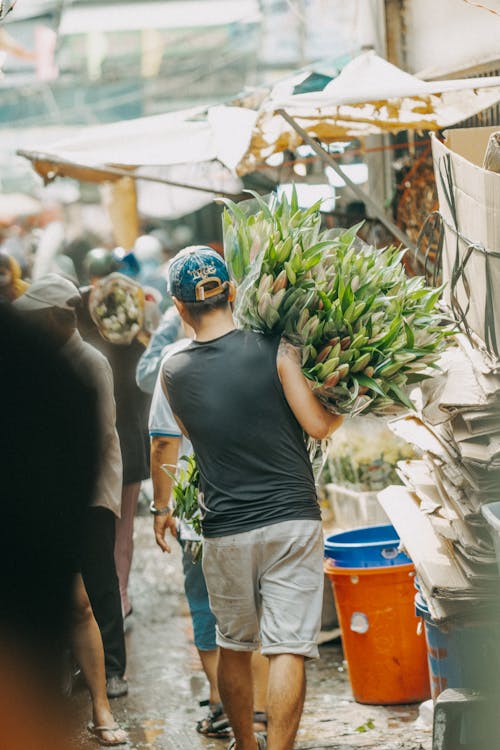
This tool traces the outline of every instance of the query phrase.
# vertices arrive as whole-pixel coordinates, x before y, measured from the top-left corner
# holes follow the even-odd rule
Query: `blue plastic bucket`
[[[400,539],[394,527],[390,525],[383,525],[364,527],[343,532],[328,536],[325,541],[324,553],[326,558],[331,558],[336,566],[349,568],[378,567],[401,565],[411,563],[410,559],[399,550]]]
[[[491,621],[455,623],[449,624],[445,627],[439,627],[433,620],[424,597],[418,590],[415,596],[415,607],[417,616],[422,618],[424,622],[432,697],[434,701],[445,688],[497,689],[500,664],[500,624]]]

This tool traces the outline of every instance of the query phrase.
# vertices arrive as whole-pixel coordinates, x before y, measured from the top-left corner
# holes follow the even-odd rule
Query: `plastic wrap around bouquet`
[[[144,326],[145,295],[141,286],[130,278],[118,273],[112,273],[98,281],[90,292],[89,301],[89,312],[101,335],[111,343],[125,345],[130,344]]]
[[[422,277],[407,278],[401,261],[405,251],[392,247],[378,249],[361,241],[356,235],[360,225],[344,230],[321,230],[320,201],[305,211],[299,207],[294,189],[290,203],[284,195],[280,201],[274,198],[268,203],[259,196],[238,205],[226,200],[223,221],[225,257],[233,279],[239,286],[235,312],[239,326],[263,332],[283,335],[301,348],[303,370],[317,396],[333,412],[352,415],[367,411],[378,416],[413,408],[406,387],[430,377],[451,330],[439,305],[442,288],[429,288]]]

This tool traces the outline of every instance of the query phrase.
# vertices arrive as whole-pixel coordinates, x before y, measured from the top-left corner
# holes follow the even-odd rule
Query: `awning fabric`
[[[239,195],[243,186],[236,174],[236,166],[247,148],[257,115],[254,110],[238,107],[215,106],[210,108],[202,107],[82,129],[80,133],[47,146],[38,146],[21,150],[20,154],[29,158],[38,174],[47,182],[57,177],[69,177],[77,180],[99,183],[120,180],[124,173],[143,178],[138,183],[139,209],[146,215],[176,218],[196,210],[212,202],[217,194]],[[190,189],[174,186],[184,184],[199,189]]]
[[[52,179],[55,175],[93,181],[102,181],[107,166],[131,169],[139,167],[200,163],[218,160],[229,169],[234,169],[248,144],[250,135],[257,113],[251,110],[238,107],[211,107],[201,107],[160,115],[83,128],[80,134],[46,146],[23,149],[21,153],[33,161],[36,169],[45,178]]]
[[[346,65],[337,77],[327,83],[322,90],[309,93],[284,95],[281,87],[273,92],[261,108],[253,132],[249,148],[238,166],[239,175],[250,172],[272,154],[286,149],[293,150],[303,142],[290,125],[280,116],[279,111],[284,110],[310,135],[325,143],[363,138],[368,135],[407,130],[437,130],[460,122],[497,103],[500,99],[500,77],[488,77],[425,82],[401,70],[372,52],[360,55]]]

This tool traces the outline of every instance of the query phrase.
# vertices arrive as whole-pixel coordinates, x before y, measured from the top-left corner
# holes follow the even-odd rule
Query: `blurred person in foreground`
[[[0,467],[2,478],[2,522],[0,530],[0,747],[5,750],[66,750],[76,730],[60,695],[63,655],[69,632],[75,633],[75,560],[79,554],[85,514],[94,494],[99,464],[98,418],[96,393],[91,383],[84,380],[61,353],[59,344],[30,323],[11,306],[0,305],[0,390],[3,394],[0,437]]]
[[[55,274],[49,274],[32,283],[27,292],[15,302],[14,307],[36,326],[42,334],[52,341],[59,352],[96,392],[99,419],[93,436],[101,446],[98,478],[92,493],[92,504],[81,516],[81,541],[73,562],[73,573],[82,572],[76,576],[71,634],[74,655],[82,670],[90,691],[93,705],[93,723],[88,727],[102,745],[119,745],[127,741],[127,735],[114,722],[106,693],[103,641],[112,627],[121,634],[123,653],[125,649],[118,584],[114,562],[114,529],[115,515],[119,515],[121,483],[121,460],[117,433],[114,424],[114,407],[112,375],[108,362],[97,350],[83,342],[76,328],[76,308],[81,300],[78,290],[71,282]],[[73,422],[64,437],[70,443],[78,430],[80,414],[76,403],[71,410]],[[54,476],[52,482],[59,482],[59,465],[52,463]],[[66,485],[67,503],[71,507],[72,483]],[[93,608],[102,618],[98,626],[94,617]],[[99,626],[103,635],[102,641]]]
[[[208,247],[188,247],[174,258],[169,267],[170,291],[182,319],[195,330],[195,339],[187,348],[172,355],[162,367],[163,388],[181,430],[193,444],[200,476],[199,498],[203,536],[203,567],[212,609],[217,621],[217,642],[219,646],[218,687],[235,736],[228,747],[239,750],[258,750],[289,750],[293,748],[305,698],[305,658],[318,657],[317,638],[320,632],[323,584],[323,543],[320,513],[313,474],[303,432],[322,440],[339,427],[343,419],[328,412],[314,396],[301,370],[300,353],[281,337],[236,329],[231,307],[236,292],[222,258]],[[259,646],[270,662],[267,700],[268,734],[254,734],[251,655]],[[155,514],[155,536],[159,545],[172,521],[168,513]]]
[[[133,528],[142,479],[149,478],[149,442],[147,428],[150,398],[138,388],[135,378],[137,364],[146,346],[136,337],[129,345],[116,344],[104,339],[90,315],[88,302],[92,286],[120,268],[119,260],[112,253],[102,248],[96,248],[87,255],[86,264],[91,287],[82,289],[82,304],[78,312],[78,328],[83,339],[99,350],[107,359],[113,372],[114,394],[116,405],[116,422],[123,462],[123,479],[120,517],[116,522],[115,560],[120,589],[122,616],[126,619],[134,610],[127,591],[133,555]],[[126,682],[120,681],[115,677],[108,687],[108,694],[114,698],[127,692]]]
[[[7,254],[0,252],[0,303],[13,303],[19,296],[25,292],[28,287],[28,283],[23,280],[21,274],[21,269],[17,260]]]

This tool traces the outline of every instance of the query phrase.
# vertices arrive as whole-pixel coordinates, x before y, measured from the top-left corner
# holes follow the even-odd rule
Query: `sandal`
[[[231,736],[231,730],[229,721],[224,711],[222,703],[211,704],[207,701],[202,701],[199,706],[204,706],[209,705],[209,710],[207,716],[203,719],[197,722],[196,729],[199,733],[209,737],[220,738],[227,738]]]
[[[265,734],[259,732],[255,734],[259,750],[267,750],[267,738]],[[233,738],[225,750],[237,750],[236,740]]]
[[[95,726],[91,721],[87,727],[91,735],[98,741],[100,745],[112,747],[113,746],[119,746],[128,744],[129,740],[127,733],[116,724],[112,726]],[[103,735],[108,732],[117,735],[114,740],[107,740]]]

